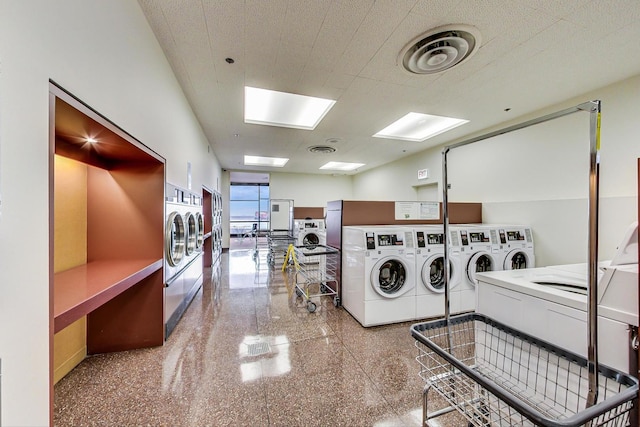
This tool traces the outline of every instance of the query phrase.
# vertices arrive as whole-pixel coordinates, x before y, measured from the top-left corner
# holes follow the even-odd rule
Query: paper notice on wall
[[[440,217],[440,213],[439,202],[395,202],[395,220],[438,220]]]

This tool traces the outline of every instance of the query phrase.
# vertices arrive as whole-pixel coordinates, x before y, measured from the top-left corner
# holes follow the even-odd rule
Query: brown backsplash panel
[[[395,220],[395,202],[391,201],[342,201],[342,221],[341,226],[356,225],[399,225],[422,224],[439,224],[443,223],[442,206],[440,202],[440,219],[436,220]],[[449,203],[449,223],[453,224],[472,223],[482,223],[482,203]]]
[[[318,219],[324,219],[324,207],[294,207],[294,219],[303,219],[307,218]]]

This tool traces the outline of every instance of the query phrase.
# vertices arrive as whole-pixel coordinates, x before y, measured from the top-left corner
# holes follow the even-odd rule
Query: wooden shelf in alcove
[[[90,313],[151,276],[157,272],[162,273],[163,259],[135,259],[133,260],[113,260],[92,262],[58,273],[54,275],[54,332],[58,332],[75,321]],[[160,286],[160,297],[162,291]]]

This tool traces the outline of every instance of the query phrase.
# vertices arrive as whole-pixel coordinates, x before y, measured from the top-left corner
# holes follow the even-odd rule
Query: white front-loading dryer
[[[411,229],[387,227],[366,227],[344,226],[342,237],[342,306],[364,327],[415,320],[415,249]]]
[[[416,273],[417,277],[416,292],[416,319],[420,319],[441,316],[445,314],[445,287],[444,234],[442,225],[425,226],[417,226],[413,229],[416,245]],[[450,306],[459,306],[459,298],[460,294],[457,290],[460,284],[462,269],[460,262],[460,252],[454,230],[450,230],[450,235],[455,237],[450,239],[449,262],[449,272]]]
[[[166,283],[170,280],[183,268],[185,259],[186,231],[183,213],[183,205],[172,203],[165,203],[166,217],[165,233],[164,282]]]
[[[304,246],[310,248],[314,248],[319,245],[326,245],[326,232],[324,219],[305,219],[303,220],[299,219],[294,221],[294,229],[293,236],[296,242],[296,246]]]
[[[463,266],[463,272],[459,289],[460,296],[458,300],[460,305],[452,306],[452,312],[465,312],[475,310],[476,304],[476,289],[478,281],[477,274],[484,272],[500,270],[499,253],[496,248],[499,242],[492,240],[491,228],[472,224],[472,225],[456,226],[453,229],[459,237],[461,262]]]

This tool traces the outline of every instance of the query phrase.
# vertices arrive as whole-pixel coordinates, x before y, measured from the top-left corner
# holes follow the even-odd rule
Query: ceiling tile
[[[366,162],[364,170],[489,127],[614,82],[640,73],[640,9],[636,0],[603,0],[397,0],[391,1],[347,0],[138,0],[219,161],[224,168],[243,169],[242,154],[283,155],[292,159],[283,172],[307,172],[315,168],[320,159],[307,151],[309,145],[334,137],[341,138],[338,161]],[[314,131],[284,130],[243,123],[244,85],[338,99],[335,106]],[[437,26],[460,23],[476,26],[482,35],[482,45],[476,54],[459,66],[437,75],[413,75],[398,64],[398,55],[410,40]],[[419,144],[375,139],[370,136],[400,116],[412,111],[471,119],[471,123]],[[233,57],[235,64],[226,64],[226,57]]]

